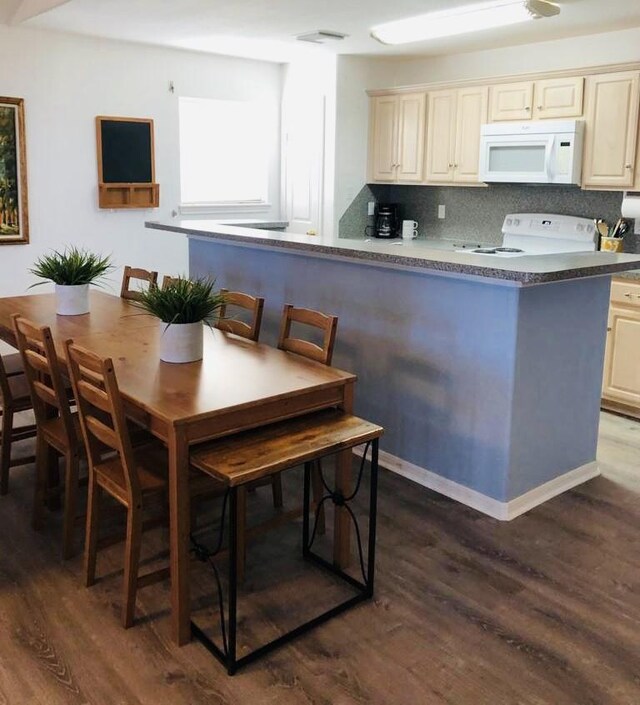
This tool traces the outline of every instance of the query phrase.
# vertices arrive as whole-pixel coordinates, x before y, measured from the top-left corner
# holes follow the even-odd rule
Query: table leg
[[[350,562],[350,540],[351,528],[350,517],[345,507],[334,505],[334,564],[344,570]],[[352,481],[352,450],[349,449],[336,454],[335,483],[335,491],[347,497],[351,493]],[[345,386],[343,402],[341,408],[347,413],[353,413],[353,383]]]
[[[190,639],[190,595],[189,572],[189,542],[190,522],[188,456],[188,444],[182,428],[174,426],[171,430],[168,440],[169,470],[170,544],[171,608],[172,636],[178,645],[185,645]]]

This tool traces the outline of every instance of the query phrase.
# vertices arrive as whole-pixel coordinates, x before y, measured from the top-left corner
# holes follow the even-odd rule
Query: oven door
[[[480,161],[479,168],[481,182],[538,183],[554,183],[553,166],[554,147],[556,136],[552,134],[542,135],[483,135],[481,139]]]

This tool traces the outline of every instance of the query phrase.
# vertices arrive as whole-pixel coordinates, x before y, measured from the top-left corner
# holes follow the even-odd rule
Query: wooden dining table
[[[0,339],[10,344],[16,344],[10,316],[16,312],[37,324],[50,326],[61,362],[65,362],[64,342],[70,339],[104,357],[112,358],[127,415],[165,443],[168,450],[170,530],[171,622],[173,639],[181,645],[190,640],[189,534],[190,530],[189,481],[189,448],[205,441],[334,406],[352,413],[355,375],[283,351],[214,329],[204,331],[204,355],[201,361],[185,364],[164,363],[159,360],[160,327],[156,319],[144,314],[130,302],[103,292],[91,291],[91,313],[77,316],[56,316],[54,294],[41,294],[0,298]],[[336,506],[334,520],[334,563],[341,568],[348,564],[350,553],[350,521],[345,508]],[[351,450],[338,454],[336,465],[336,489],[344,495],[348,495],[351,482]]]

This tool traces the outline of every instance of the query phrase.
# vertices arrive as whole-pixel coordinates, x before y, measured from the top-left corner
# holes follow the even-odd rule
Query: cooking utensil
[[[619,218],[609,235],[609,237],[618,237],[618,234],[617,234],[622,223],[622,218]]]
[[[607,223],[602,219],[598,219],[595,221],[598,232],[601,236],[605,237],[609,237],[609,227]]]
[[[617,232],[617,237],[622,238],[629,228],[629,222],[623,219]]]

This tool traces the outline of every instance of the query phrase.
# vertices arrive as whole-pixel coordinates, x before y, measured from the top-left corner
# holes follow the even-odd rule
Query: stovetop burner
[[[504,256],[515,256],[525,254],[524,250],[519,248],[507,247],[481,247],[469,251],[470,253],[477,254]]]
[[[521,253],[525,251],[519,248],[507,247],[497,247],[496,249],[495,247],[495,252],[500,253]]]

